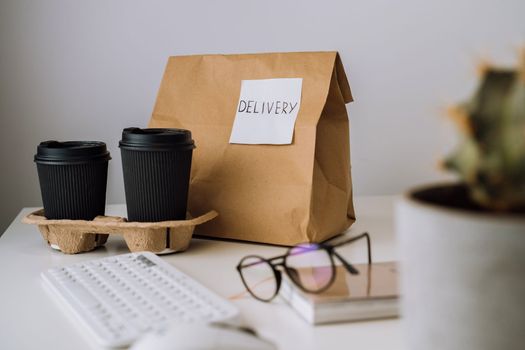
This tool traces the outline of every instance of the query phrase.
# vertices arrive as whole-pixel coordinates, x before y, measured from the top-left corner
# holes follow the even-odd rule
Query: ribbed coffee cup
[[[155,129],[125,128],[122,134],[122,140],[118,143],[121,151],[128,219],[128,221],[151,222],[186,219],[186,214],[191,166],[192,154],[195,147],[190,131],[181,129]]]
[[[94,141],[68,141],[64,142],[52,141],[47,141],[39,144],[34,160],[37,166],[45,217],[51,219],[93,220],[96,216],[105,214],[105,207],[108,163],[111,158],[105,143]]]

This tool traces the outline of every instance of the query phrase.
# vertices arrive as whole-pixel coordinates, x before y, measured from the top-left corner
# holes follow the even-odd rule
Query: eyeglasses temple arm
[[[357,236],[353,237],[341,242],[331,245],[334,248],[339,247],[343,245],[351,243],[364,237],[366,238],[367,243],[368,263],[368,264],[372,264],[371,253],[371,243],[370,238],[368,232],[365,232]],[[343,259],[337,255],[339,259]]]
[[[334,250],[332,250],[333,254],[341,261],[343,265],[350,274],[355,275],[359,274],[359,272],[353,265],[348,262]]]

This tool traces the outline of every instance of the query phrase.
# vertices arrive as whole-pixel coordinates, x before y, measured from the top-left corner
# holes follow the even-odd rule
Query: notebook
[[[326,323],[397,317],[399,313],[398,272],[396,262],[383,262],[371,264],[359,264],[353,265],[359,271],[359,275],[350,275],[343,266],[337,266],[335,280],[329,289],[320,294],[306,293],[302,291],[286,277],[284,278],[280,295],[295,311],[307,321],[314,325]],[[299,273],[310,274],[311,278],[315,278],[311,268],[301,268]]]

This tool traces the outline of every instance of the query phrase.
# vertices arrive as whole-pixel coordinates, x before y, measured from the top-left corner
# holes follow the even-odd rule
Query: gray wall
[[[146,126],[168,55],[203,53],[228,53],[311,50],[340,50],[356,100],[349,108],[351,121],[351,139],[354,185],[357,194],[396,194],[413,185],[445,178],[436,165],[440,157],[456,142],[454,131],[443,116],[446,106],[469,95],[476,81],[475,66],[480,59],[491,58],[498,62],[513,63],[517,46],[525,44],[525,1],[410,0],[344,1],[169,1],[89,0],[83,1],[61,0],[1,0],[0,5],[0,177],[0,233],[22,207],[41,205],[35,167],[32,160],[38,142],[49,139],[94,139],[107,141],[112,153],[107,197],[109,203],[125,202],[117,143],[121,129],[127,126]]]

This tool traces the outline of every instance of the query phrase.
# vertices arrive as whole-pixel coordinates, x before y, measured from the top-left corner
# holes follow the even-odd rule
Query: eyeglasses
[[[339,236],[319,244],[300,244],[289,248],[286,254],[268,259],[255,255],[250,255],[243,258],[236,267],[243,283],[249,293],[258,300],[265,302],[271,301],[279,292],[283,275],[278,267],[282,268],[293,283],[304,292],[311,293],[320,293],[329,288],[336,278],[336,266],[334,258],[338,260],[350,274],[356,275],[360,272],[336,252],[335,248],[354,242],[362,238],[367,238],[368,264],[371,264],[371,248],[369,234],[365,232],[359,235],[337,243]]]

